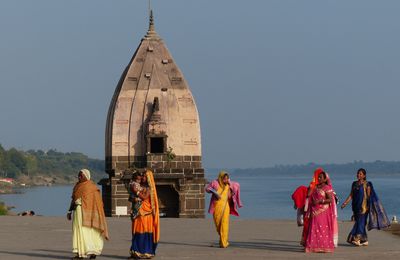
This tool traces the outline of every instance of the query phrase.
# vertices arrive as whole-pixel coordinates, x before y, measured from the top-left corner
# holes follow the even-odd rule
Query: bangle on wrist
[[[136,194],[138,197],[140,193],[140,191],[137,191]]]

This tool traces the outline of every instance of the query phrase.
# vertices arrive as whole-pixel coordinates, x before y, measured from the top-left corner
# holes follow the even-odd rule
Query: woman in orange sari
[[[96,185],[90,179],[90,171],[86,169],[81,169],[78,175],[79,182],[74,186],[70,208],[67,216],[68,220],[71,220],[73,215],[73,252],[77,255],[72,259],[79,259],[86,258],[95,259],[97,255],[101,254],[103,247],[103,239],[109,239],[107,225],[104,212],[103,203],[101,198],[100,191]]]
[[[160,234],[159,219],[159,213],[158,200],[154,178],[152,171],[148,170],[142,178],[142,185],[145,186],[144,192],[136,194],[142,199],[142,203],[140,207],[137,215],[132,222],[132,242],[130,250],[131,259],[148,259],[154,257],[158,243]]]

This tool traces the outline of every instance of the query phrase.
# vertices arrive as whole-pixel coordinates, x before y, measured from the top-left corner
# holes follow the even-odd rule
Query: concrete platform
[[[370,245],[366,247],[354,247],[345,242],[346,236],[352,226],[352,222],[340,222],[340,235],[339,246],[334,254],[305,254],[298,242],[301,231],[293,221],[269,220],[246,220],[236,219],[232,217],[230,237],[231,246],[226,249],[217,248],[218,239],[211,219],[161,219],[161,240],[157,252],[157,259],[274,259],[385,259],[400,259],[400,237],[384,231],[369,231],[369,239]],[[0,259],[70,259],[72,255],[71,250],[71,223],[60,217],[0,217]],[[103,254],[97,259],[127,259],[130,245],[130,220],[126,218],[109,218],[108,222],[110,230],[111,240],[105,243]]]

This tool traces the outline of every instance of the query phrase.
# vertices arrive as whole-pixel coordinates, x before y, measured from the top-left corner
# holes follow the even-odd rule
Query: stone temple
[[[142,171],[147,168],[152,169],[155,175],[161,215],[167,217],[203,218],[205,214],[204,207],[204,187],[205,181],[201,153],[201,139],[199,117],[195,101],[186,81],[163,41],[154,29],[154,20],[151,12],[148,32],[141,41],[129,64],[123,72],[111,101],[108,113],[105,140],[106,168],[109,178],[101,181],[106,216],[119,216],[128,215],[130,208],[128,200],[128,184],[131,178],[127,169]]]

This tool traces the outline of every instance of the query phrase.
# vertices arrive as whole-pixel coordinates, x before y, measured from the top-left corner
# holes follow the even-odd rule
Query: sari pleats
[[[141,209],[140,211],[143,215],[138,216],[132,223],[132,238],[131,251],[131,255],[136,256],[140,258],[145,258],[152,257],[155,255],[157,244],[154,240],[154,223],[152,214],[146,214],[146,212]],[[148,201],[144,201],[142,207],[148,205]]]
[[[83,226],[82,210],[80,205],[81,201],[79,198],[77,201],[77,206],[73,214],[73,232],[72,236],[73,252],[79,256],[85,258],[89,255],[100,255],[102,251],[104,242],[102,235],[100,231],[94,228]]]
[[[358,244],[358,243],[362,244],[368,242],[368,238],[366,230],[368,226],[368,230],[375,229],[382,229],[390,226],[390,222],[384,209],[375,191],[371,182],[365,182],[361,184],[355,181],[352,185],[352,191],[351,189],[352,199],[352,205],[353,215],[355,222],[353,227],[347,238],[348,243]],[[370,190],[370,197],[368,197],[367,191],[368,187]]]
[[[305,252],[333,252],[335,247],[334,242],[334,234],[335,232],[334,227],[336,219],[335,214],[333,208],[334,203],[328,204],[320,204],[314,205],[313,201],[319,201],[325,198],[326,193],[331,193],[333,192],[330,186],[324,186],[322,189],[316,188],[313,192],[310,199],[310,203],[311,205],[309,215],[310,213],[307,236],[305,244]]]
[[[217,233],[219,234],[220,238],[220,247],[225,248],[229,246],[228,238],[229,232],[229,223],[230,207],[228,201],[228,196],[229,186],[227,185],[226,184],[224,188],[220,187],[218,191],[221,197],[216,203],[214,212],[213,217]]]
[[[348,236],[347,241],[349,243],[357,242],[364,243],[368,241],[368,238],[366,230],[367,220],[368,215],[366,214],[355,214],[354,217],[355,222],[353,227],[351,231]]]
[[[132,221],[132,242],[131,246],[130,251],[131,256],[137,258],[151,258],[155,256],[160,234],[159,219],[158,197],[156,192],[154,180],[153,176],[151,172],[146,172],[148,182],[150,189],[150,196],[143,201],[138,212],[138,216]]]

